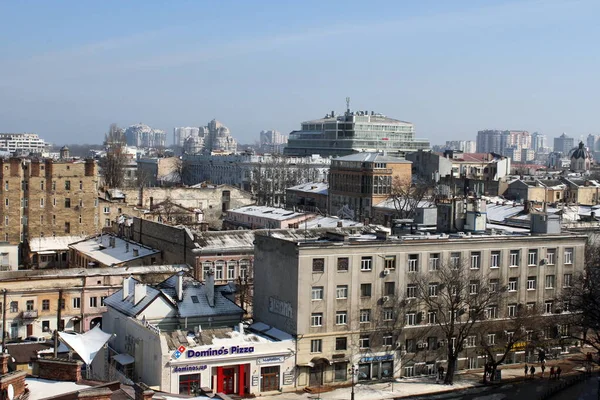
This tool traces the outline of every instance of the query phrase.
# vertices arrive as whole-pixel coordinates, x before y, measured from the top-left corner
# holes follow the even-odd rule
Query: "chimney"
[[[147,285],[145,284],[140,283],[136,283],[134,287],[134,305],[136,305],[146,296],[147,292]]]
[[[241,335],[244,335],[244,325],[241,321],[238,325],[238,330]]]
[[[179,272],[177,275],[177,284],[176,289],[177,297],[178,301],[182,301],[183,297],[183,272]]]
[[[387,240],[388,238],[388,232],[385,230],[378,230],[374,233],[376,234],[376,238],[380,240]]]
[[[139,250],[138,248],[134,248],[133,251],[133,255],[134,257],[138,257],[139,255]]]
[[[207,273],[206,283],[205,281],[206,288],[206,292],[207,300],[209,304],[210,308],[215,306],[215,299],[214,278],[214,272],[215,271],[211,270]]]
[[[337,227],[340,228],[344,227],[343,226],[343,221],[338,221],[337,223]]]
[[[123,279],[123,286],[122,290],[123,294],[123,300],[124,300],[129,296],[130,280],[134,278],[129,277],[127,277]]]
[[[0,354],[0,376],[2,376],[8,373],[8,360],[10,356],[8,353],[4,353]]]
[[[135,400],[151,400],[155,394],[156,393],[145,384],[141,382],[139,383],[134,384]]]

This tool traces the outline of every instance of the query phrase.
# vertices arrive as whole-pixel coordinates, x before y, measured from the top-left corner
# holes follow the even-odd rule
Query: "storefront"
[[[293,390],[293,369],[294,363],[293,350],[293,343],[287,340],[274,342],[266,340],[252,343],[240,341],[236,344],[226,343],[218,346],[199,346],[192,348],[186,348],[182,346],[174,352],[168,365],[171,385],[171,392],[188,395],[194,395],[198,393],[199,388],[206,387],[216,392],[242,396],[250,394],[259,394],[278,391]]]
[[[384,355],[378,355],[360,358],[358,364],[358,380],[370,380],[389,379],[393,378],[394,368],[394,354],[386,354]]]

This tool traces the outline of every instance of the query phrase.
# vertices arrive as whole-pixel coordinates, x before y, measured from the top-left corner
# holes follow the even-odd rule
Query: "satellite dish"
[[[7,388],[7,395],[9,400],[13,400],[14,398],[14,388],[12,384],[9,384]]]

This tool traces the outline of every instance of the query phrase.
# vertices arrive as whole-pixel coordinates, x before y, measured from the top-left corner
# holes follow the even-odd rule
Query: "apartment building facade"
[[[489,281],[508,285],[508,292],[492,318],[505,318],[519,304],[538,305],[548,317],[562,308],[558,301],[561,287],[569,286],[577,273],[582,271],[586,237],[569,235],[513,236],[490,234],[472,235],[444,235],[389,237],[382,233],[375,235],[358,234],[347,236],[338,232],[329,234],[317,240],[307,240],[257,233],[255,244],[255,288],[254,309],[256,318],[297,337],[296,374],[298,387],[347,384],[352,377],[351,370],[358,369],[357,380],[372,380],[431,373],[446,362],[445,351],[428,351],[428,342],[441,343],[441,337],[422,338],[422,327],[436,324],[424,310],[408,310],[398,317],[403,329],[386,331],[381,322],[395,318],[394,299],[412,297],[411,276],[419,273],[430,274],[432,283],[436,281],[436,269],[445,262],[461,260],[468,264],[473,274],[489,277]],[[482,367],[485,360],[470,343],[458,359],[458,369]],[[513,358],[518,361],[522,354],[514,354]]]
[[[25,160],[12,158],[8,160],[0,160],[0,176],[2,183],[0,190],[0,218],[2,222],[0,229],[0,238],[12,244],[20,244],[34,237],[73,235],[89,235],[98,231],[97,201],[98,178],[96,162],[92,160],[81,161]]]

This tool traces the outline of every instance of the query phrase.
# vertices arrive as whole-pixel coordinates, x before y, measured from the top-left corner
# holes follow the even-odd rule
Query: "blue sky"
[[[253,143],[261,129],[277,129],[286,133],[299,127],[301,121],[321,117],[330,110],[344,111],[346,95],[351,97],[351,108],[375,111],[415,123],[417,135],[438,144],[450,139],[474,139],[478,129],[524,129],[543,132],[551,138],[564,131],[575,137],[600,132],[598,121],[600,54],[599,0],[441,1],[308,1],[143,1],[61,2],[0,0],[0,132],[35,132],[55,143],[100,143],[111,121],[123,126],[141,122],[171,132],[174,126],[200,126],[215,118],[225,123],[240,142]]]

